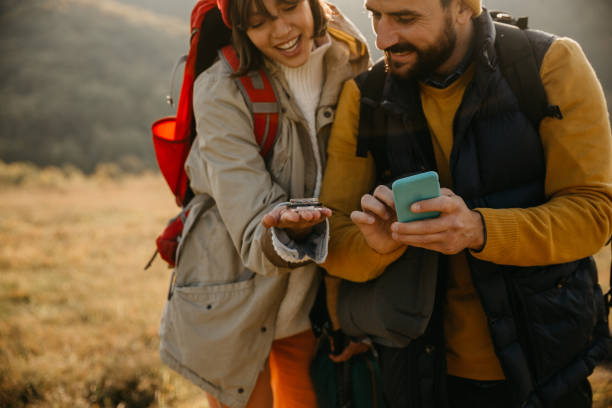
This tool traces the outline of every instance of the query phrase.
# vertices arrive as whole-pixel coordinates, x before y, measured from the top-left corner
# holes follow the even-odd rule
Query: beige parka
[[[194,85],[194,106],[198,135],[186,163],[186,169],[196,196],[191,203],[177,257],[177,263],[168,301],[164,309],[160,330],[160,354],[163,362],[228,406],[239,408],[245,406],[259,374],[266,362],[273,340],[293,335],[311,328],[308,316],[320,280],[314,262],[297,267],[288,263],[281,267],[271,239],[271,231],[262,226],[261,218],[277,205],[292,198],[313,196],[316,182],[315,153],[325,165],[325,151],[342,83],[368,68],[370,60],[365,41],[356,28],[332,6],[333,13],[328,30],[332,43],[324,56],[325,78],[320,100],[315,116],[319,149],[315,152],[309,136],[307,123],[293,99],[281,70],[266,59],[265,64],[281,107],[279,130],[273,149],[265,160],[261,157],[253,132],[252,116],[224,61],[218,61],[198,77]],[[316,254],[326,253],[327,235],[327,230],[315,238]]]

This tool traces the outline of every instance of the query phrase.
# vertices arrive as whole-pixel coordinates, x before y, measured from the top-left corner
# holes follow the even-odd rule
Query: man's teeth
[[[299,39],[299,37],[296,37],[296,38],[292,40],[282,44],[278,45],[277,48],[278,48],[285,51],[295,47],[298,43]]]

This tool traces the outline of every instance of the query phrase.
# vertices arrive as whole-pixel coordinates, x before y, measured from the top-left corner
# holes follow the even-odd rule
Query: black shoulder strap
[[[359,87],[361,96],[360,105],[360,112],[356,155],[359,157],[366,157],[369,151],[372,155],[375,162],[378,179],[388,169],[388,161],[386,153],[386,142],[387,119],[384,110],[381,106],[384,88],[387,75],[385,63],[382,58],[368,71],[356,78],[356,82]]]
[[[374,137],[377,129],[383,130],[384,127],[374,126],[375,115],[375,111],[380,107],[386,75],[386,69],[384,60],[379,60],[370,70],[356,78],[356,82],[360,90],[361,99],[360,108],[359,130],[357,148],[357,156],[362,157],[366,157],[370,148],[370,144]]]
[[[558,106],[550,106],[540,75],[540,68],[545,54],[555,38],[553,35],[534,30],[524,30],[508,24],[495,22],[496,38],[495,43],[500,69],[504,77],[508,82],[518,100],[522,111],[526,114],[537,129],[541,120],[548,116],[562,119],[562,114]]]

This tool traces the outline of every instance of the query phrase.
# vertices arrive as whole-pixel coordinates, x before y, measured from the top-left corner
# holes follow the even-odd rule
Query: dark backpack
[[[162,173],[175,198],[176,204],[184,209],[176,217],[170,220],[165,230],[158,237],[156,241],[157,250],[145,268],[150,266],[157,253],[171,266],[175,266],[175,256],[185,219],[188,214],[186,207],[193,196],[184,165],[196,135],[193,107],[193,84],[198,75],[212,65],[219,58],[225,61],[234,73],[238,70],[240,63],[237,55],[231,44],[231,30],[224,24],[216,0],[199,0],[193,8],[191,16],[191,35],[188,55],[182,57],[174,68],[171,80],[171,95],[167,97],[168,103],[173,104],[172,92],[175,72],[183,61],[185,65],[181,89],[176,116],[160,118],[152,124],[152,133],[157,162]],[[267,72],[263,68],[234,78],[253,116],[255,140],[260,147],[260,155],[265,158],[274,144],[277,135],[280,108]]]
[[[546,93],[540,77],[540,67],[546,51],[555,37],[539,31],[528,30],[528,17],[515,19],[507,13],[498,11],[490,11],[490,15],[495,22],[496,34],[495,44],[500,70],[517,98],[522,111],[538,130],[540,121],[547,116],[562,119],[562,114],[558,106],[549,105]],[[386,75],[384,63],[378,62],[372,69],[360,86],[361,96],[360,116],[357,149],[357,156],[365,157],[369,150],[375,159],[379,179],[384,179],[383,175],[387,169],[386,150],[384,143],[384,134],[386,127],[385,112],[381,105]],[[543,43],[547,46],[536,47],[535,43]]]

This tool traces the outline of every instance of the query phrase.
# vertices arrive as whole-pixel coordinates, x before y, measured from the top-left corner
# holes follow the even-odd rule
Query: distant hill
[[[156,166],[150,140],[149,124],[158,116],[172,113],[164,102],[171,69],[175,61],[187,47],[188,24],[176,17],[159,15],[143,9],[108,0],[66,0],[62,1],[40,0],[3,0],[0,7],[0,92],[4,98],[0,114],[0,159],[7,161],[28,160],[40,165],[60,165],[68,162],[86,171],[92,171],[99,162],[123,162],[132,167]]]
[[[170,71],[176,59],[186,51],[189,15],[195,0],[1,0],[0,5],[0,91],[4,98],[0,112],[0,159],[6,162],[28,160],[40,165],[59,165],[70,163],[89,173],[100,162],[117,162],[127,170],[156,166],[150,139],[149,125],[157,117],[173,113],[163,100],[168,92]],[[564,0],[487,0],[489,8],[507,10],[516,15],[528,15],[532,27],[572,37],[580,42],[598,74],[607,93],[608,102],[612,104],[612,63],[610,49],[612,42],[612,2],[608,0],[587,0],[583,2]],[[336,0],[335,2],[364,33],[370,46],[374,47],[375,38],[361,0]],[[373,49],[374,59],[381,55],[380,51]]]

